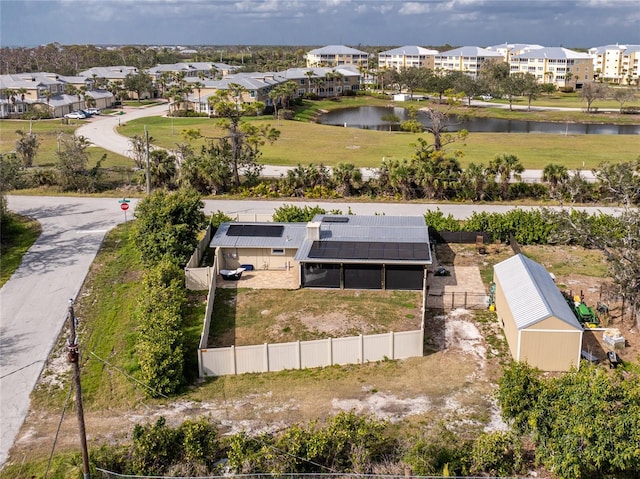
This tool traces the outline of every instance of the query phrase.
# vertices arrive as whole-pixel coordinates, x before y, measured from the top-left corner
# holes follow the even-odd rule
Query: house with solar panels
[[[518,254],[494,266],[495,304],[498,320],[504,331],[513,358],[518,361],[525,361],[531,366],[546,371],[566,371],[573,367],[579,367],[582,347],[583,326],[579,322],[549,273],[544,266],[522,255]]]
[[[299,287],[310,288],[421,290],[426,286],[427,267],[433,263],[428,231],[423,216],[396,216],[316,215],[310,223],[222,223],[211,240],[210,247],[215,249],[217,270],[234,270],[243,266],[249,266],[257,270],[297,270]]]

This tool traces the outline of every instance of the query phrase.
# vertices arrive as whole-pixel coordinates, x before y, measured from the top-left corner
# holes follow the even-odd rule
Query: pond
[[[544,122],[490,118],[467,118],[461,119],[451,114],[448,122],[448,131],[457,131],[463,129],[473,132],[525,133],[572,134],[640,135],[640,125],[587,124],[573,123]],[[402,121],[408,120],[408,110],[401,107],[379,107],[365,106],[335,110],[322,115],[319,120],[320,124],[384,131],[389,130],[389,124],[381,119],[387,115],[395,115]],[[418,119],[423,125],[428,126],[430,121],[429,116],[424,112],[418,111]],[[399,124],[394,124],[391,129],[399,131]]]

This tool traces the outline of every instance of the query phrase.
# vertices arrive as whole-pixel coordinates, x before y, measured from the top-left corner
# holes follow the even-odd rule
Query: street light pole
[[[80,378],[79,355],[79,347],[77,343],[76,324],[76,320],[73,307],[73,300],[70,300],[68,310],[69,328],[70,336],[67,341],[67,352],[68,362],[73,364],[75,389],[76,393],[76,406],[83,464],[83,479],[89,479],[90,475],[89,470],[89,462],[83,409],[81,383]]]

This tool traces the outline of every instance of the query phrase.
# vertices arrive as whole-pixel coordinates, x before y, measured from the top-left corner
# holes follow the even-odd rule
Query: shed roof
[[[499,282],[513,316],[516,325],[519,330],[527,328],[550,317],[554,316],[578,330],[582,331],[583,329],[547,270],[540,264],[528,258],[521,253],[494,265],[494,272]]]

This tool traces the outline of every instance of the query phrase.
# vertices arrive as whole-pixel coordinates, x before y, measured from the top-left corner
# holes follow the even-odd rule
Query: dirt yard
[[[583,297],[586,304],[596,310],[599,303],[607,306],[609,312],[605,314],[598,314],[601,328],[585,331],[582,347],[603,361],[610,347],[603,342],[602,337],[605,328],[617,328],[626,340],[626,347],[617,351],[623,360],[637,360],[640,356],[640,333],[634,320],[627,311],[623,316],[621,302],[611,291],[611,281],[605,278],[606,270],[606,262],[601,252],[577,247],[553,246],[523,246],[523,253],[532,259],[544,265],[555,277],[559,288],[572,296],[579,295]],[[451,271],[451,277],[430,277],[432,284],[446,292],[457,291],[486,292],[491,280],[493,265],[508,258],[514,254],[509,245],[499,244],[486,245],[486,253],[480,254],[474,245],[449,243],[436,246],[436,257],[438,262],[434,267],[442,265]]]
[[[459,429],[492,430],[505,428],[493,396],[499,363],[493,347],[485,341],[485,324],[477,324],[471,311],[457,310],[449,315],[432,318],[427,326],[432,350],[423,357],[399,361],[384,361],[366,364],[264,374],[221,377],[209,382],[173,401],[142,401],[133,409],[85,410],[86,424],[90,446],[130,439],[135,423],[154,421],[161,416],[174,425],[188,418],[206,416],[220,424],[223,433],[230,434],[243,430],[254,433],[278,430],[291,424],[325,418],[340,411],[355,411],[372,414],[395,423],[403,421],[407,430],[425,428],[443,421],[451,427]],[[26,457],[46,455],[50,450],[60,416],[59,410],[31,410],[11,454],[11,461],[21,461]],[[59,438],[57,449],[77,448],[77,423],[74,413],[67,411]],[[66,388],[66,384],[51,386]]]

